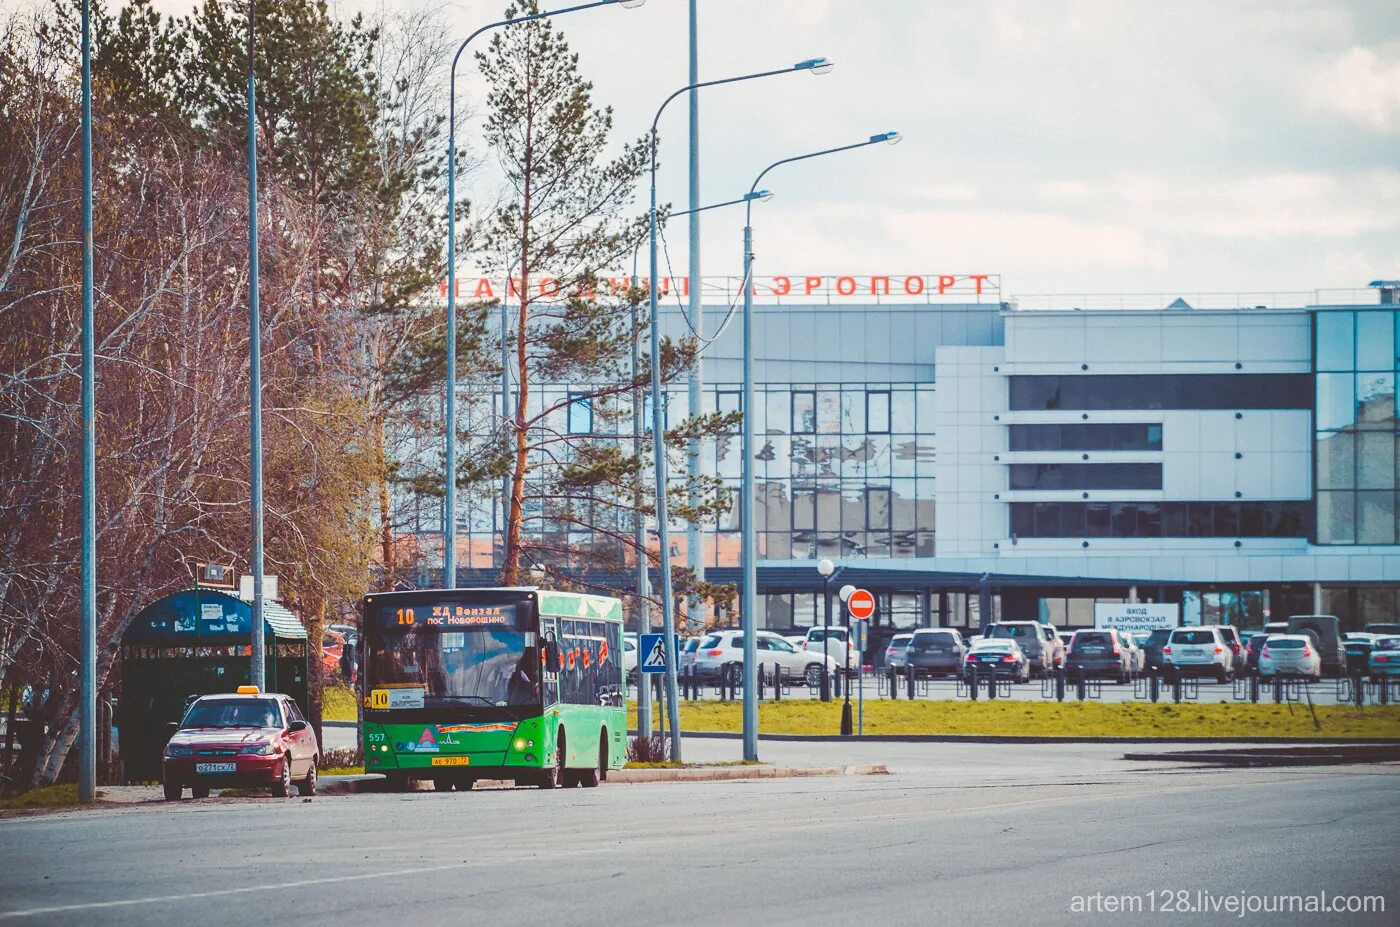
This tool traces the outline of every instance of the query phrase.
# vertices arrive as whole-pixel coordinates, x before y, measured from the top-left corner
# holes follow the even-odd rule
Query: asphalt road
[[[858,917],[894,924],[927,922],[1053,924],[1141,922],[1145,914],[1095,913],[1127,895],[1157,922],[1393,924],[1400,905],[1400,831],[1394,811],[1400,796],[1400,767],[1338,767],[1308,770],[1212,770],[1126,763],[1110,745],[824,744],[764,742],[763,759],[779,762],[890,762],[892,776],[692,784],[606,785],[596,790],[515,790],[288,799],[215,799],[0,820],[0,921],[27,924],[388,924],[826,924]],[[1222,904],[1239,894],[1381,894],[1386,913],[1295,916],[1161,913],[1162,905]],[[686,747],[691,759],[729,757],[736,742],[692,740]]]

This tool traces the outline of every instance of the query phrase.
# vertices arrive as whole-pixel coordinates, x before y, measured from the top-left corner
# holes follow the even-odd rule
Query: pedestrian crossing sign
[[[664,673],[667,668],[663,634],[639,634],[639,651],[641,655],[640,670],[644,673]]]

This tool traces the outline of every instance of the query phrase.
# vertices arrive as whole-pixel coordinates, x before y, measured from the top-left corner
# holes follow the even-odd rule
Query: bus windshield
[[[541,701],[540,678],[541,663],[537,648],[533,644],[534,634],[511,630],[453,631],[421,626],[380,632],[378,645],[372,649],[368,670],[370,687],[423,686],[424,706],[467,705],[498,707],[539,705]]]

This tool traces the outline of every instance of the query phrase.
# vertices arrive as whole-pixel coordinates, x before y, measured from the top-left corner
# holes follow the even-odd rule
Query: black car
[[[1076,632],[1070,645],[1065,667],[1067,676],[1071,679],[1094,676],[1109,676],[1121,682],[1128,682],[1134,670],[1128,650],[1119,639],[1117,630],[1082,630]]]
[[[1171,633],[1172,628],[1159,628],[1151,631],[1145,642],[1141,645],[1145,656],[1145,668],[1150,671],[1161,671],[1163,666],[1162,650]]]
[[[1256,633],[1251,635],[1246,645],[1246,665],[1248,674],[1258,674],[1259,655],[1269,635],[1265,633]]]
[[[1360,635],[1349,634],[1344,636],[1343,647],[1345,654],[1345,667],[1348,674],[1359,672],[1363,674],[1369,672],[1369,659],[1377,638]]]
[[[920,629],[915,631],[906,649],[906,670],[913,672],[916,677],[925,677],[939,675],[955,675],[962,671],[967,648],[960,632],[950,629]]]

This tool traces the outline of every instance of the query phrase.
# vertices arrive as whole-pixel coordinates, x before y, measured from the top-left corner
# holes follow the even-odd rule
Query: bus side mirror
[[[553,673],[558,673],[560,670],[560,654],[558,642],[552,639],[545,641],[545,662],[547,671]]]

